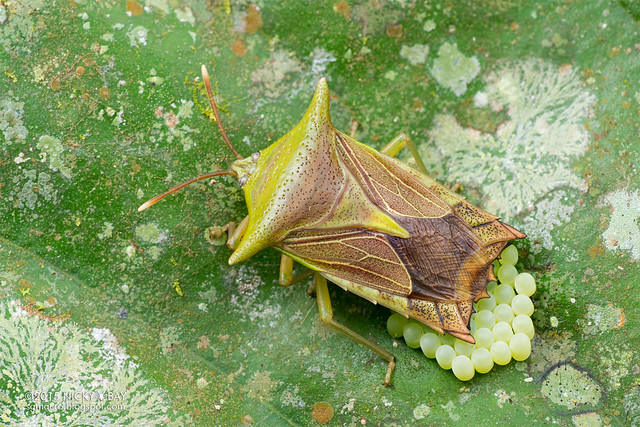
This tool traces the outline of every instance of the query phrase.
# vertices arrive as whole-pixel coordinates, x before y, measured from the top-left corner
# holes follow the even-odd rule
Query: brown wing
[[[323,272],[342,279],[375,289],[397,295],[408,296],[411,292],[411,278],[404,262],[397,253],[385,234],[363,229],[350,230],[318,231],[293,232],[282,241],[279,248],[298,261],[317,271]]]

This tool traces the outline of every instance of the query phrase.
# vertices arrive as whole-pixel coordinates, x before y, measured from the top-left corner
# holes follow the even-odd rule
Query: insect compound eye
[[[245,176],[238,178],[238,182],[241,187],[245,185],[248,180],[248,177]]]
[[[254,161],[257,161],[260,156],[260,153],[258,152],[256,152],[251,155],[251,159]]]

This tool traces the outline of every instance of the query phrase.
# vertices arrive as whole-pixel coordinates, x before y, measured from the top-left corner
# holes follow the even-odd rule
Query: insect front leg
[[[409,136],[404,133],[400,133],[379,152],[394,157],[400,152],[403,148],[408,147],[412,154],[420,171],[428,175],[426,167],[418,151],[417,147],[415,143]]]
[[[388,362],[388,367],[383,385],[387,386],[391,386],[391,376],[395,366],[395,357],[391,353],[369,340],[360,335],[333,319],[333,315],[326,278],[317,273],[314,276],[315,286],[319,311],[322,321],[338,331],[349,337],[358,343],[366,347],[383,358]]]
[[[235,250],[238,246],[239,242],[247,230],[249,217],[247,216],[237,225],[231,221],[228,225],[228,234],[227,245],[231,250]]]

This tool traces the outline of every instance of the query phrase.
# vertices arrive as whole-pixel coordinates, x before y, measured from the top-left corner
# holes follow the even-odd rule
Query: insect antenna
[[[206,65],[202,65],[201,70],[204,83],[207,91],[209,102],[214,114],[219,131],[223,139],[229,148],[238,159],[243,159],[243,156],[239,154],[232,144],[226,132],[223,127],[220,119],[218,110],[217,105],[213,96],[209,77],[208,72],[205,66]]]
[[[212,172],[198,176],[180,184],[159,195],[154,197],[143,204],[138,208],[139,213],[144,210],[153,205],[167,196],[178,191],[183,188],[193,183],[213,177],[217,176],[226,175],[237,176],[236,172],[232,171],[225,170],[221,171]]]

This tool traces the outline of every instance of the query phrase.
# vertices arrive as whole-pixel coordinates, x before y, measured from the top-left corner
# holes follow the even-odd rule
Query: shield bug
[[[264,248],[272,247],[281,252],[280,283],[287,286],[293,283],[293,261],[312,270],[321,320],[383,357],[388,363],[384,384],[389,386],[395,363],[391,353],[334,320],[327,285],[327,280],[376,304],[380,304],[423,323],[442,333],[446,332],[467,342],[475,342],[468,329],[473,302],[487,296],[486,283],[494,278],[492,263],[509,242],[525,235],[492,215],[466,202],[464,198],[442,186],[428,175],[414,143],[406,134],[400,134],[380,151],[374,149],[337,130],[331,122],[329,112],[329,89],[325,79],[320,79],[307,112],[294,128],[270,146],[245,158],[235,149],[222,126],[206,68],[202,66],[202,75],[221,136],[236,158],[229,170],[209,173],[190,180],[148,201],[140,207],[140,212],[170,194],[194,182],[220,175],[235,176],[243,190],[249,214],[239,224],[229,223],[228,245],[233,251],[228,262],[232,265],[245,260]],[[415,169],[394,157],[404,146],[410,149],[418,165]]]

